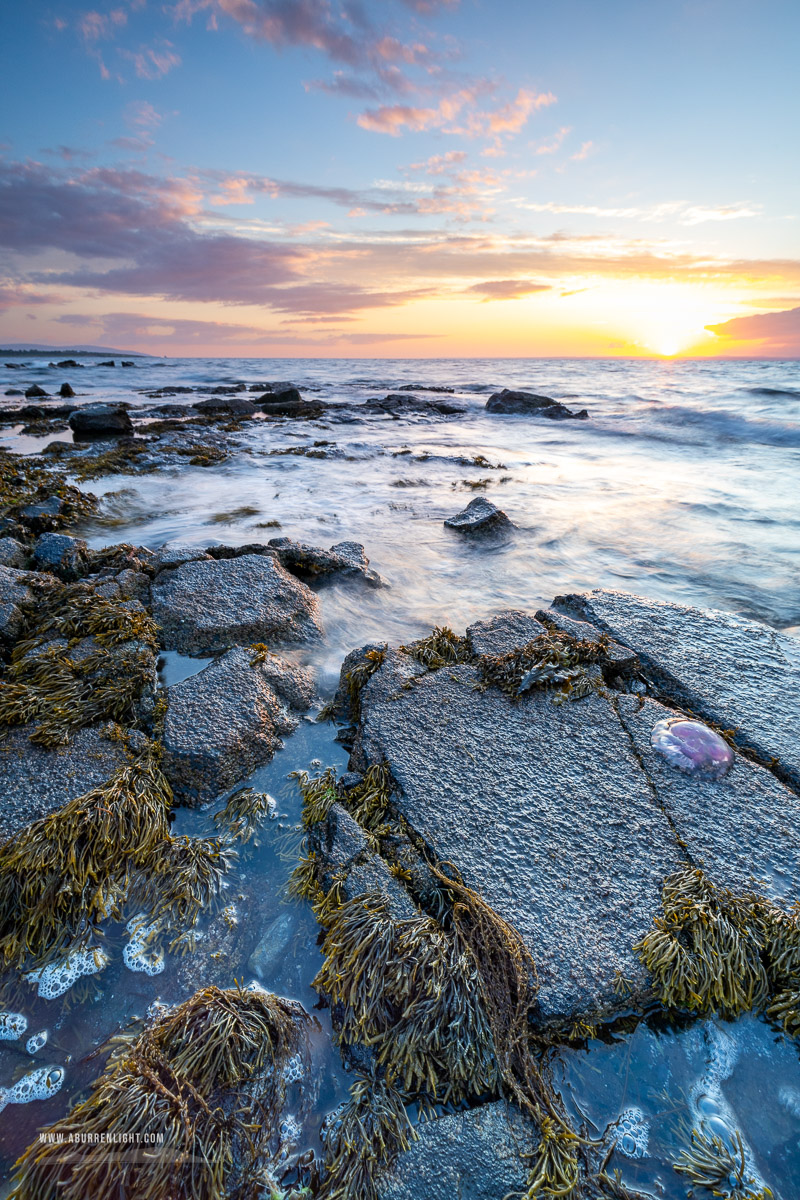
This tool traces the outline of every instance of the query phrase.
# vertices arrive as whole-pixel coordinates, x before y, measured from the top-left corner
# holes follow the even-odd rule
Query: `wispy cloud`
[[[160,79],[182,63],[181,57],[175,52],[172,43],[163,40],[151,46],[141,46],[135,51],[120,49],[119,54],[133,64],[137,77],[149,80]]]
[[[681,224],[689,226],[712,221],[725,221],[759,217],[762,212],[761,206],[738,204],[711,206],[693,205],[683,201],[669,202],[647,206],[623,206],[619,207],[562,203],[518,201],[518,206],[532,212],[628,219],[657,222],[674,220]]]
[[[516,300],[535,293],[551,290],[551,285],[539,283],[530,280],[512,279],[502,280],[485,280],[465,289],[465,294],[480,295],[483,303],[500,300]]]
[[[719,324],[706,326],[707,330],[728,343],[735,342],[744,342],[748,353],[763,356],[800,357],[800,306],[788,310],[738,317]]]

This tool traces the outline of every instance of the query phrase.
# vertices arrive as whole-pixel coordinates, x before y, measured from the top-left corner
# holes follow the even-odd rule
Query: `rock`
[[[189,562],[198,561],[208,559],[208,553],[201,547],[176,543],[165,543],[154,552],[154,564],[156,571],[177,567]]]
[[[370,569],[363,545],[355,542],[341,542],[326,550],[303,543],[296,542],[286,537],[270,539],[268,546],[286,569],[299,578],[310,581],[321,581],[332,577],[360,579],[372,587],[383,587],[384,582],[378,574]]]
[[[202,413],[212,415],[222,414],[239,417],[244,416],[251,416],[257,411],[255,405],[244,398],[230,395],[216,396],[195,403],[193,407]]]
[[[575,412],[551,398],[526,391],[504,389],[500,392],[493,394],[487,402],[485,411],[502,414],[527,415],[535,414],[554,419],[585,419],[589,417],[586,409]]]
[[[88,563],[88,547],[86,542],[81,539],[58,533],[49,532],[40,535],[33,548],[33,565],[37,570],[50,571],[66,581],[75,580],[85,573]]]
[[[467,536],[482,535],[489,533],[507,532],[515,527],[505,513],[484,497],[476,497],[461,512],[443,522],[445,526]]]
[[[377,1192],[379,1200],[470,1200],[499,1200],[503,1197],[525,1195],[531,1155],[538,1145],[538,1132],[532,1122],[516,1108],[498,1100],[467,1111],[450,1114],[417,1124],[418,1138],[378,1180]]]
[[[248,648],[234,648],[197,674],[167,688],[168,706],[164,730],[164,768],[179,799],[197,803],[225,791],[273,756],[283,736],[295,730],[298,721],[287,712],[283,702],[288,698],[300,708],[307,708],[314,696],[313,681],[308,672],[274,657],[253,666],[253,651]]]
[[[56,365],[57,367],[63,369],[83,369],[83,365],[72,359],[59,361]]]
[[[266,641],[272,645],[316,641],[322,634],[319,603],[313,592],[287,572],[271,556],[247,555],[238,558],[186,563],[174,570],[162,571],[152,584],[153,614],[162,627],[165,648],[189,653],[224,649],[234,645]]]
[[[63,516],[66,509],[65,501],[55,494],[42,500],[33,503],[20,510],[19,516],[21,521],[35,530],[48,528],[61,517]]]
[[[22,605],[33,603],[35,596],[30,586],[28,573],[5,566],[0,566],[0,644],[12,645],[21,634],[25,620]]]
[[[519,610],[507,610],[493,617],[473,624],[465,631],[472,653],[479,655],[495,655],[504,654],[516,648],[523,646],[545,632],[545,627],[531,615]]]
[[[454,401],[438,400],[427,398],[421,398],[412,394],[391,393],[382,399],[375,398],[367,400],[362,407],[377,412],[382,412],[397,416],[407,413],[422,413],[432,415],[446,416],[463,414],[466,410],[465,406]]]
[[[1,537],[0,542],[0,566],[23,569],[27,566],[29,553],[23,544],[12,537]]]
[[[297,388],[289,385],[276,384],[256,401],[259,409],[267,415],[293,417],[303,419],[316,419],[324,413],[324,404],[318,400],[309,401],[304,399]]]
[[[539,611],[535,615],[537,620],[545,627],[562,631],[579,640],[596,640],[603,631],[596,626],[584,621],[574,619],[553,608]],[[612,639],[607,646],[606,653],[615,670],[620,672],[633,670],[640,664],[634,652]]]
[[[74,433],[79,436],[92,437],[103,435],[132,435],[133,425],[127,411],[119,406],[107,404],[95,404],[76,410],[68,417],[68,422]]]
[[[277,916],[266,928],[248,961],[248,968],[262,983],[269,984],[278,973],[286,953],[293,939],[297,924],[295,912],[287,911]]]
[[[765,763],[777,758],[776,772],[796,788],[800,787],[800,652],[797,641],[759,623],[727,613],[647,599],[621,592],[601,590],[557,597],[553,607],[566,614],[591,622],[639,655],[645,675],[653,680],[660,696],[726,729],[735,729],[739,742],[755,751]]]
[[[37,385],[31,385],[25,392],[25,397],[30,399],[35,398],[43,398],[48,396],[48,394],[44,389]]]
[[[24,393],[19,389],[10,388],[3,393],[7,396],[20,396]]]
[[[115,360],[108,360],[102,361],[97,363],[96,365],[102,367],[115,367],[116,365]]]
[[[449,386],[417,384],[405,384],[398,387],[398,392],[407,392],[424,391],[447,394],[453,394],[455,389]]]
[[[121,367],[126,368],[134,368],[136,365],[134,361],[130,361],[122,360],[121,363]]]
[[[51,751],[29,741],[33,726],[4,728],[0,744],[0,771],[3,777],[3,802],[0,808],[0,840],[10,837],[24,826],[59,809],[71,800],[105,782],[116,769],[128,761],[122,743],[108,740],[101,729],[94,728],[80,729],[73,732],[67,745]]]
[[[75,393],[70,384],[66,382],[59,387],[59,396],[66,399],[75,397]]]

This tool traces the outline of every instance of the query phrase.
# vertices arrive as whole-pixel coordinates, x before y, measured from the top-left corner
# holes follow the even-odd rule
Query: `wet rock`
[[[513,524],[505,513],[484,497],[476,497],[460,512],[454,516],[445,520],[443,525],[466,536],[493,534],[509,531],[514,528]]]
[[[115,367],[116,364],[114,360],[108,360],[102,361],[97,363],[97,366],[104,367]]]
[[[66,505],[63,499],[53,494],[41,501],[34,502],[20,510],[19,516],[21,521],[35,531],[42,529],[47,530],[63,516],[66,510]]]
[[[88,547],[86,542],[81,539],[58,533],[49,532],[40,535],[33,548],[33,565],[35,569],[54,573],[65,581],[75,580],[85,573],[88,562]]]
[[[117,768],[128,760],[120,742],[107,740],[102,729],[92,728],[74,731],[67,746],[52,750],[31,743],[29,737],[34,728],[24,726],[19,728],[4,728],[0,740],[0,771],[3,777],[3,803],[0,807],[0,840],[10,837],[25,825],[61,808],[64,804],[106,781]]]
[[[29,553],[23,544],[11,537],[1,537],[0,542],[0,565],[17,569],[24,569],[28,563]]]
[[[530,1166],[529,1156],[538,1145],[538,1133],[534,1125],[517,1109],[499,1100],[465,1112],[454,1113],[417,1125],[419,1137],[397,1160],[391,1170],[381,1176],[377,1188],[379,1200],[456,1200],[457,1196],[472,1200],[498,1200],[505,1196],[522,1196],[527,1192],[526,1181]]]
[[[252,416],[256,411],[256,406],[244,398],[230,395],[222,395],[197,402],[192,406],[202,413],[212,415],[222,414],[239,417]]]
[[[355,542],[343,542],[333,545],[327,550],[283,537],[270,540],[268,544],[284,567],[299,578],[310,581],[318,581],[332,578],[357,578],[373,587],[384,587],[384,582],[376,572],[370,569],[363,545]]]
[[[478,655],[501,655],[526,644],[545,632],[545,627],[531,615],[519,610],[507,610],[493,617],[473,624],[467,629],[466,634],[472,652]]]
[[[136,365],[134,361],[130,361],[122,360],[121,363],[121,367],[126,368],[134,368]]]
[[[104,435],[131,435],[133,431],[133,424],[126,410],[120,406],[107,404],[95,404],[77,410],[69,416],[68,422],[74,433],[81,437],[92,437]]]
[[[286,953],[294,937],[297,926],[296,912],[284,911],[269,923],[248,961],[248,968],[262,983],[269,984],[278,973]]]
[[[232,645],[264,642],[273,645],[310,642],[320,637],[322,632],[319,603],[314,593],[269,556],[246,555],[232,559],[188,562],[174,570],[162,571],[152,584],[153,614],[162,627],[165,648],[188,652],[224,649]]]
[[[31,385],[25,392],[25,397],[30,399],[35,398],[43,398],[48,396],[48,394],[44,389],[37,385]]]
[[[7,396],[22,396],[23,392],[19,389],[10,388],[12,389],[8,389],[3,393]]]
[[[167,689],[168,707],[164,730],[164,768],[179,798],[194,803],[213,797],[239,781],[272,756],[284,736],[296,729],[297,721],[284,706],[288,702],[307,708],[314,695],[313,681],[307,672],[274,656],[263,663],[255,662],[252,649],[235,648],[198,673]]]
[[[562,631],[579,640],[596,640],[603,631],[591,623],[570,617],[554,608],[536,611],[535,617],[545,627]],[[633,671],[640,663],[635,653],[611,638],[606,649],[606,655],[617,672]]]
[[[75,393],[70,384],[66,382],[59,387],[59,396],[64,399],[73,398],[75,397]]]
[[[753,749],[766,762],[776,758],[778,774],[796,788],[800,787],[800,652],[797,641],[757,622],[727,613],[652,600],[609,589],[556,597],[553,608],[592,623],[638,654],[646,675],[653,680],[659,695],[725,729],[735,729],[740,743]]]
[[[148,575],[141,571],[130,568],[124,568],[107,580],[98,584],[94,590],[96,594],[111,599],[136,600],[146,607],[150,603],[150,581]]]
[[[292,386],[274,384],[270,390],[260,397],[256,402],[260,410],[267,415],[290,417],[305,419],[317,419],[323,414],[325,406],[320,400],[305,400],[298,389]]]
[[[49,587],[55,586],[52,577],[34,572],[25,571],[6,566],[0,566],[0,643],[12,644],[21,634],[25,621],[24,606],[34,604],[37,593],[34,586]]]
[[[662,879],[684,862],[683,853],[617,714],[613,694],[594,692],[581,702],[554,705],[550,693],[536,690],[513,702],[495,688],[476,690],[482,679],[476,666],[456,665],[420,676],[417,663],[403,653],[391,652],[361,693],[362,717],[351,765],[359,770],[385,760],[399,788],[394,804],[440,860],[452,861],[492,907],[521,933],[538,966],[542,1020],[564,1022],[582,1013],[614,1010],[620,1003],[614,988],[615,973],[621,972],[641,995],[646,973],[631,950],[658,912]],[[414,687],[403,686],[415,674]]]
[[[381,412],[397,416],[410,413],[419,413],[442,416],[457,415],[463,414],[467,409],[464,405],[454,401],[436,400],[427,397],[423,398],[407,393],[392,393],[381,399],[376,398],[368,399],[362,407],[374,412]]]
[[[588,413],[585,409],[575,412],[551,398],[526,391],[504,389],[492,395],[486,403],[486,411],[494,413],[510,415],[539,415],[554,419],[588,419]]]
[[[154,552],[153,565],[157,571],[180,566],[184,563],[203,560],[209,557],[207,551],[201,547],[176,543],[165,543]]]
[[[453,394],[455,389],[449,386],[437,385],[428,385],[419,383],[417,384],[406,384],[398,386],[398,392],[407,392],[424,391],[447,394]]]
[[[57,363],[56,366],[61,369],[83,369],[83,364],[78,363],[75,359],[68,359],[67,360],[63,360]]]

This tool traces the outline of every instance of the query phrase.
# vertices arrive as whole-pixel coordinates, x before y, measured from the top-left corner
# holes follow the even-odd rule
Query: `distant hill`
[[[130,358],[142,356],[134,352],[93,345],[81,345],[69,347],[41,344],[9,343],[0,349],[0,355],[14,356],[19,355],[46,355],[63,357],[77,354],[95,356],[113,356]]]

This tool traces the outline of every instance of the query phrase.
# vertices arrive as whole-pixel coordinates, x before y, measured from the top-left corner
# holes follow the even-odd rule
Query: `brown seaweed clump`
[[[513,700],[533,690],[553,688],[557,689],[556,700],[580,700],[598,688],[598,682],[591,677],[586,668],[592,665],[604,665],[609,661],[607,653],[609,642],[607,635],[601,635],[597,640],[577,639],[562,631],[553,629],[543,632],[523,647],[498,655],[485,655],[480,660],[480,668],[484,685],[497,687]]]
[[[146,690],[154,685],[155,654],[157,649],[157,625],[140,604],[111,599],[98,595],[90,584],[81,582],[67,586],[59,586],[42,598],[24,636],[16,645],[5,678],[0,679],[0,725],[36,724],[30,740],[49,747],[65,744],[73,730],[108,720],[136,725],[137,706]]]
[[[164,925],[193,925],[202,908],[217,898],[230,856],[225,844],[218,839],[171,838],[167,814],[173,799],[170,787],[160,768],[158,747],[151,745],[115,772],[109,780],[21,830],[0,847],[0,962],[24,970],[37,969],[84,947],[102,932],[101,923],[107,919],[122,920],[126,905],[145,910]]]
[[[467,638],[455,634],[448,626],[436,626],[427,637],[402,646],[400,650],[414,658],[428,670],[437,670],[446,666],[473,662],[475,658]]]
[[[273,797],[266,793],[258,792],[251,788],[245,787],[237,790],[229,797],[223,809],[214,814],[213,819],[220,828],[231,840],[245,844],[255,837],[264,821],[275,814],[276,805]]]
[[[35,518],[37,531],[52,530],[70,526],[92,514],[97,508],[97,498],[66,483],[61,472],[43,462],[38,457],[15,454],[0,447],[0,516],[17,518],[23,509],[30,505],[42,503],[56,496],[60,502],[57,512],[43,513]]]
[[[785,912],[774,903],[753,893],[738,895],[711,882],[700,869],[685,868],[666,878],[662,892],[663,915],[654,919],[654,928],[633,948],[653,976],[655,990],[664,1007],[734,1017],[750,1009],[763,1010],[793,1035],[800,1033],[800,906]]]
[[[218,1200],[233,1195],[255,1195],[275,1186],[270,1167],[277,1147],[275,1128],[290,1083],[309,1069],[308,1017],[301,1006],[258,989],[206,987],[163,1016],[113,1056],[88,1099],[77,1105],[70,1114],[47,1130],[48,1137],[33,1143],[18,1161],[10,1200],[83,1200],[87,1197],[127,1196],[150,1200]],[[106,1143],[116,1139],[118,1152]]]
[[[352,1086],[349,1100],[327,1120],[323,1134],[325,1149],[325,1174],[317,1194],[318,1200],[377,1200],[376,1173],[390,1165],[397,1155],[403,1152],[417,1136],[407,1115],[403,1094],[386,1081],[362,1077]]]
[[[749,1186],[745,1152],[741,1137],[738,1131],[733,1135],[733,1145],[728,1145],[717,1135],[707,1136],[697,1130],[692,1130],[690,1149],[683,1152],[674,1165],[674,1170],[685,1177],[691,1186],[705,1189],[715,1196],[724,1196],[731,1200],[772,1200],[773,1194],[769,1188],[760,1189],[757,1193]]]

